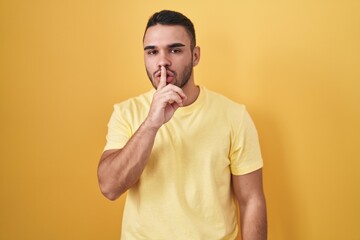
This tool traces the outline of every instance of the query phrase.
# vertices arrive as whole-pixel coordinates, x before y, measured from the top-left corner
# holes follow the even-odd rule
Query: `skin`
[[[232,180],[234,192],[239,204],[240,211],[240,215],[241,235],[243,240],[267,240],[267,224],[266,203],[264,194],[263,190],[262,177],[262,169],[257,170],[248,174],[238,176],[232,175]]]
[[[190,38],[184,27],[180,26],[158,25],[148,28],[144,38],[144,60],[147,73],[150,80],[156,91],[153,97],[149,112],[145,120],[123,148],[104,151],[98,166],[98,177],[100,188],[105,197],[111,200],[115,200],[135,184],[139,179],[150,157],[156,135],[161,126],[170,120],[178,108],[192,104],[197,98],[199,94],[199,89],[194,82],[193,67],[197,65],[200,59],[200,47],[192,48]],[[242,236],[242,240],[259,240],[266,239],[266,207],[262,184],[262,169],[242,176],[232,176],[232,185],[240,207]]]

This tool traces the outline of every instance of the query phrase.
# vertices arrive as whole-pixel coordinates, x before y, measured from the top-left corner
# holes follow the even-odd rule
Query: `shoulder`
[[[245,105],[237,102],[219,93],[209,90],[205,89],[206,93],[207,103],[207,111],[211,112],[215,115],[217,119],[221,119],[222,121],[227,123],[227,124],[233,131],[238,132],[239,128],[248,126],[248,119],[250,118],[249,114]]]
[[[228,97],[214,91],[203,88],[206,93],[207,99],[209,104],[210,104],[214,107],[218,108],[221,110],[230,114],[242,113],[247,110],[246,109],[245,105],[237,102],[229,98]]]

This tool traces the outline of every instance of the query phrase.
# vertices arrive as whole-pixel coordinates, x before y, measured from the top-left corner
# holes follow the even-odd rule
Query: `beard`
[[[173,71],[167,67],[166,68],[167,70],[172,72],[174,74],[174,78],[175,80],[174,85],[180,88],[183,88],[188,82],[192,74],[193,70],[193,65],[191,61],[188,65],[186,65],[182,73],[179,75],[177,72]],[[157,85],[156,87],[154,83],[155,78],[155,75],[159,70],[151,74],[149,70],[146,68],[147,75],[151,83],[155,89],[157,89]]]

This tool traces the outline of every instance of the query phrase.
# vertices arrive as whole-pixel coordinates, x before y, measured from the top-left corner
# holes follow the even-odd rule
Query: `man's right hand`
[[[161,66],[161,75],[159,83],[151,104],[149,113],[147,117],[146,122],[149,126],[157,129],[170,120],[178,108],[183,106],[186,96],[182,89],[172,84],[167,85],[166,81],[167,77],[166,72],[166,68],[163,66]]]

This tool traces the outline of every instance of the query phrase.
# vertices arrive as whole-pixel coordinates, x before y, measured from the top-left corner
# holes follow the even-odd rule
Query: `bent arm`
[[[145,121],[133,135],[122,149],[109,150],[105,151],[101,157],[98,168],[98,178],[101,191],[108,199],[113,200],[118,198],[138,181],[143,171],[150,156],[151,151],[154,144],[156,134],[159,129],[149,126],[146,121]]]
[[[124,148],[105,151],[101,157],[98,167],[98,179],[101,191],[108,199],[113,200],[117,199],[122,194],[125,192],[137,182],[141,175],[146,165],[150,155],[158,129],[148,126],[147,122],[145,121],[128,141]]]
[[[176,110],[181,106],[183,106],[183,102],[186,98],[184,92],[178,87],[170,84],[166,86],[166,69],[163,65],[161,68],[161,78],[156,92],[153,97],[148,116],[122,149],[107,150],[103,153],[98,166],[98,179],[101,191],[109,200],[115,200],[138,181],[148,161],[153,147],[156,135],[162,125],[171,119]]]
[[[240,211],[241,234],[243,240],[267,240],[267,224],[266,203],[263,191],[262,178],[262,169],[258,170],[248,174],[237,176],[233,175],[232,178],[234,191],[237,199],[239,203]]]

